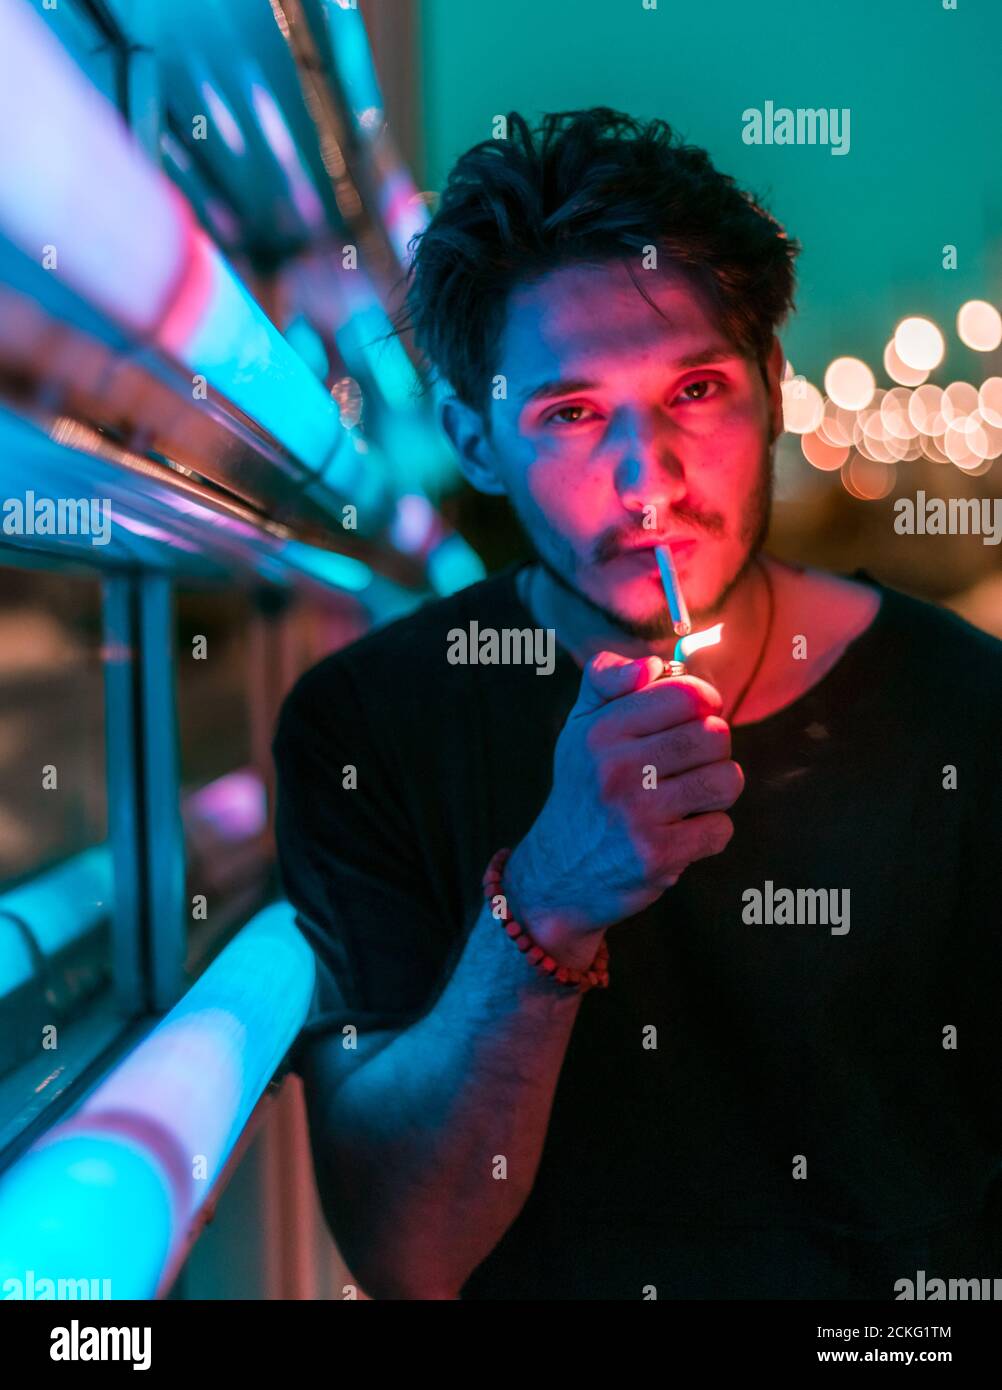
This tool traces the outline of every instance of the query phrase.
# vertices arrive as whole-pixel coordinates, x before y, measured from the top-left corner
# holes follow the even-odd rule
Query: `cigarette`
[[[665,663],[664,675],[670,677],[686,674],[685,658],[693,652],[707,646],[714,645],[720,642],[723,624],[717,624],[703,632],[693,634],[687,608],[682,594],[677,572],[669,545],[655,546],[655,550],[663,585],[672,620],[673,629],[678,638],[671,661]]]
[[[681,589],[675,564],[668,545],[658,545],[655,550],[665,594],[672,620],[673,629],[678,637],[687,636],[692,630],[686,605]]]

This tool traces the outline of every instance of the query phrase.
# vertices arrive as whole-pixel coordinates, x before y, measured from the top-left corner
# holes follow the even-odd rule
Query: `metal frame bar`
[[[136,674],[137,622],[135,580],[124,575],[108,575],[103,578],[105,734],[109,840],[111,844],[115,886],[112,925],[113,972],[116,1001],[123,1012],[141,1012],[146,1002],[141,930],[139,926],[143,913],[141,846],[142,831],[139,800],[138,739]]]
[[[175,699],[176,685],[172,584],[168,578],[144,573],[138,578],[139,696],[142,791],[143,852],[148,867],[146,933],[150,1008],[159,1013],[173,1006],[182,993],[185,950],[185,860],[180,798],[178,731]]]

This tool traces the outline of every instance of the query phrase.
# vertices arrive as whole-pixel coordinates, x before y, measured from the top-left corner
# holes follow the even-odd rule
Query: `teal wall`
[[[941,0],[803,0],[798,4],[709,0],[660,0],[653,12],[630,0],[421,0],[425,187],[437,190],[457,153],[490,134],[492,116],[514,108],[533,116],[544,110],[603,104],[669,120],[688,140],[708,148],[716,164],[759,195],[801,242],[799,311],[784,338],[793,365],[819,384],[828,360],[843,353],[865,357],[883,386],[882,350],[899,319],[914,312],[934,317],[947,337],[948,357],[933,379],[975,380],[1002,371],[1000,355],[971,354],[955,337],[955,310],[969,297],[1002,303],[1002,0],[957,0],[957,11],[944,10]],[[820,146],[745,146],[741,111],[770,99],[780,107],[850,107],[851,150],[841,157]],[[942,246],[958,246],[958,270],[942,269]]]

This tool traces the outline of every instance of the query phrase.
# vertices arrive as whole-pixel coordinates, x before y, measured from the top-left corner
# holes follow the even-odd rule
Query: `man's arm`
[[[452,1299],[513,1222],[528,1197],[536,1175],[558,1076],[582,996],[546,978],[525,960],[484,903],[450,979],[432,1009],[406,1030],[362,1035],[357,1051],[344,1049],[339,1035],[314,1043],[303,1066],[312,1145],[325,1214],[346,1262],[367,1293],[376,1298]],[[564,951],[561,961],[589,965],[598,941],[584,949]]]
[[[338,1038],[316,1045],[305,1069],[314,1159],[328,1221],[351,1270],[374,1297],[455,1299],[469,1276],[497,1244],[526,1201],[536,1175],[561,1066],[581,996],[543,976],[524,959],[484,904],[445,988],[419,1020],[396,1033],[369,1036],[364,1053],[347,1062]],[[661,665],[615,658],[589,662],[577,702],[557,742],[552,792],[533,828],[511,855],[503,879],[511,913],[556,960],[574,968],[590,965],[606,929],[652,903],[693,860],[720,852],[731,836],[731,823],[723,811],[740,793],[741,772],[729,759],[729,730],[717,716],[719,694],[692,678],[656,688],[648,684]],[[656,790],[647,790],[641,771],[652,764],[662,774]]]

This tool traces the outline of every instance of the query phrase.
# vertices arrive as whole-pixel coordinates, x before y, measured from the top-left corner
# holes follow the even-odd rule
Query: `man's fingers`
[[[588,661],[583,672],[578,698],[568,718],[579,717],[593,712],[611,701],[641,689],[659,676],[664,668],[660,658],[653,656],[637,660],[630,660],[610,651],[601,651]]]
[[[718,715],[709,715],[702,719],[680,724],[638,740],[630,746],[629,756],[638,767],[653,766],[659,777],[672,776],[700,766],[729,759],[731,752],[731,735],[729,725]]]
[[[688,865],[701,859],[720,854],[730,841],[733,834],[733,822],[725,812],[713,811],[678,823],[672,827],[663,861],[661,881],[665,887],[672,886]]]
[[[601,716],[618,735],[641,738],[680,724],[721,713],[722,699],[715,687],[693,675],[654,681],[619,700]]]
[[[739,765],[731,759],[698,767],[662,781],[656,790],[644,790],[639,794],[657,797],[656,816],[659,822],[671,824],[695,813],[722,811],[733,805],[744,788],[744,775]]]

